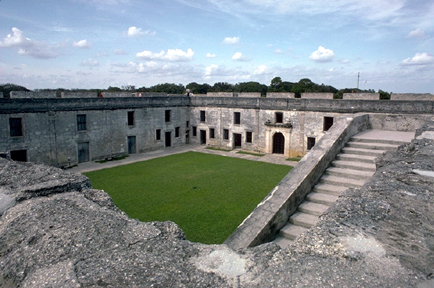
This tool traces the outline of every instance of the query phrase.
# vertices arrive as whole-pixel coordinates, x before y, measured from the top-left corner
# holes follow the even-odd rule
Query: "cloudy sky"
[[[72,0],[0,0],[0,84],[11,83],[25,86],[30,89],[47,88],[101,88],[129,85],[148,87],[160,83],[186,84],[193,82],[213,84],[217,82],[233,83],[255,81],[268,85],[273,77],[280,76],[284,81],[297,82],[303,77],[338,88],[357,87],[357,73],[360,72],[360,89],[381,89],[388,92],[434,93],[434,0],[245,0]]]

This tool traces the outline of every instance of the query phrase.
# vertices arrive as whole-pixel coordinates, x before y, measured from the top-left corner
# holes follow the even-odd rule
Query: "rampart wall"
[[[346,100],[379,100],[380,98],[380,97],[379,93],[344,93],[343,95],[343,99]]]
[[[410,101],[415,101],[413,100],[419,101],[426,100],[430,101],[434,101],[434,95],[432,94],[427,93],[425,94],[417,93],[413,93],[397,94],[393,93],[391,96],[391,100],[405,101],[409,100]]]

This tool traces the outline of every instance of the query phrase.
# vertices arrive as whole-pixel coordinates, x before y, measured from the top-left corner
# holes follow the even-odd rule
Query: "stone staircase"
[[[372,133],[367,137],[362,133],[355,135],[350,140],[337,156],[312,190],[307,196],[304,202],[300,204],[297,211],[290,217],[288,223],[280,231],[274,242],[283,248],[293,243],[298,236],[316,224],[319,220],[319,216],[323,214],[337,199],[347,188],[354,187],[361,187],[376,171],[374,160],[381,155],[387,150],[395,150],[398,146],[408,142],[411,136],[402,134],[402,139],[397,140],[396,137],[387,137],[387,133],[381,137],[382,132],[376,132],[377,137],[372,137]],[[394,132],[399,134],[407,132]]]

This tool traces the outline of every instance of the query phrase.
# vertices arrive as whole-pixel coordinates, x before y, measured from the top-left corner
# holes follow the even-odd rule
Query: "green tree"
[[[188,84],[187,83],[186,89],[189,89],[191,93],[196,94],[205,94],[210,91],[212,90],[212,88],[209,84],[205,83],[203,84],[199,84],[195,82],[193,82]]]
[[[18,85],[10,83],[5,84],[1,85],[0,86],[0,92],[3,92],[3,97],[8,98],[10,97],[10,92],[13,91],[30,91],[30,90],[23,86]]]
[[[218,82],[214,84],[212,88],[212,92],[234,92],[234,87],[233,85],[226,82]]]
[[[241,92],[239,93],[246,92],[260,92],[261,94],[261,96],[265,96],[268,88],[266,85],[255,82],[251,81],[253,82],[244,82],[236,84],[234,88],[234,92]]]
[[[378,92],[380,95],[380,100],[390,100],[391,98],[391,94],[387,92],[380,90]]]
[[[184,94],[185,92],[185,87],[181,84],[166,83],[162,84],[158,84],[149,88],[149,92],[161,93],[174,94]]]

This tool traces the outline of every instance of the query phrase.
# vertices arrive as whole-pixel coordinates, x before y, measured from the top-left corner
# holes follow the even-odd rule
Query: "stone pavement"
[[[193,151],[198,152],[244,159],[253,161],[257,161],[290,166],[294,166],[299,162],[287,161],[285,156],[276,154],[266,154],[263,156],[258,156],[236,153],[243,149],[237,149],[230,151],[222,151],[210,149],[206,149],[206,146],[189,144],[179,147],[171,147],[143,153],[131,154],[127,158],[120,160],[110,161],[103,163],[97,163],[93,161],[77,164],[79,165],[67,170],[73,172],[82,173],[129,164],[148,160],[161,157]]]

